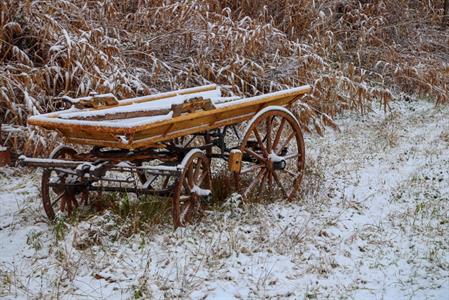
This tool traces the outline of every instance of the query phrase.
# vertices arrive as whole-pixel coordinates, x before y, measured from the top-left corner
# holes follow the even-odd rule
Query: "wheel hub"
[[[276,170],[284,170],[286,168],[286,164],[287,165],[285,160],[283,158],[282,160],[271,163],[273,164],[273,169]]]
[[[274,170],[283,170],[285,169],[287,164],[286,161],[283,156],[279,156],[273,152],[269,155],[269,161],[271,165]]]

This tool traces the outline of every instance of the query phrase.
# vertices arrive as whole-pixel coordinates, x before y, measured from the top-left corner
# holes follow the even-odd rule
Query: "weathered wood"
[[[241,165],[243,153],[240,150],[236,149],[230,152],[228,160],[228,168],[230,172],[235,172],[239,173],[241,169]]]

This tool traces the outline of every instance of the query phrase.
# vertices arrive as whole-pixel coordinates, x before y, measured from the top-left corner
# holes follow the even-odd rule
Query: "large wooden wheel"
[[[211,174],[209,161],[203,151],[196,149],[192,149],[185,157],[181,163],[183,168],[176,182],[174,194],[172,198],[172,211],[174,224],[175,228],[182,226],[185,226],[189,223],[196,217],[200,215],[204,201],[211,197]]]
[[[43,202],[43,206],[46,214],[50,220],[54,220],[57,214],[60,214],[69,217],[75,209],[82,205],[87,205],[88,199],[88,192],[87,187],[77,180],[75,176],[53,169],[44,169],[42,177],[41,188],[41,193]],[[66,146],[56,148],[50,155],[49,158],[53,159],[76,160],[77,153],[74,149]]]
[[[299,190],[304,170],[305,157],[304,142],[300,126],[297,120],[291,112],[282,107],[267,107],[254,116],[248,124],[245,130],[240,150],[243,155],[242,165],[240,173],[236,173],[236,181],[237,189],[241,192],[243,197],[248,200],[259,198],[260,196],[267,197],[276,197],[280,194],[284,199],[292,200]]]

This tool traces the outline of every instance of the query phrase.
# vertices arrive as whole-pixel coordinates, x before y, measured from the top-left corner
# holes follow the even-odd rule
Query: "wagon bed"
[[[193,88],[118,101],[115,105],[102,107],[94,109],[80,109],[72,108],[67,110],[30,117],[28,121],[28,125],[35,125],[60,132],[71,143],[126,149],[134,149],[160,146],[162,142],[183,136],[242,122],[248,120],[264,107],[275,105],[280,106],[288,106],[310,91],[311,87],[307,85],[282,91],[249,98],[222,97],[220,88],[214,85]],[[211,106],[191,112],[187,111],[174,116],[173,108],[181,106],[190,100],[199,98],[205,100],[210,100]],[[151,115],[155,112],[161,114]]]

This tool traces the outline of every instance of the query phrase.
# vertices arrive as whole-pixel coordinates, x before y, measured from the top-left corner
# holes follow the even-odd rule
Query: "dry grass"
[[[4,122],[20,130],[5,132],[9,145],[22,152],[36,154],[52,147],[43,132],[23,129],[29,115],[56,110],[64,106],[59,97],[66,95],[75,97],[86,95],[90,92],[111,92],[122,98],[214,82],[225,86],[229,94],[254,95],[308,83],[314,83],[314,92],[296,108],[301,112],[301,121],[306,129],[322,133],[325,125],[332,125],[331,117],[345,109],[355,109],[363,113],[370,109],[372,101],[377,100],[386,110],[394,92],[430,97],[440,104],[448,101],[447,93],[449,80],[448,33],[438,29],[442,14],[442,1],[354,1],[306,0],[296,1],[216,0],[194,1],[131,0],[123,1],[29,1],[7,0],[0,2],[0,112]]]

